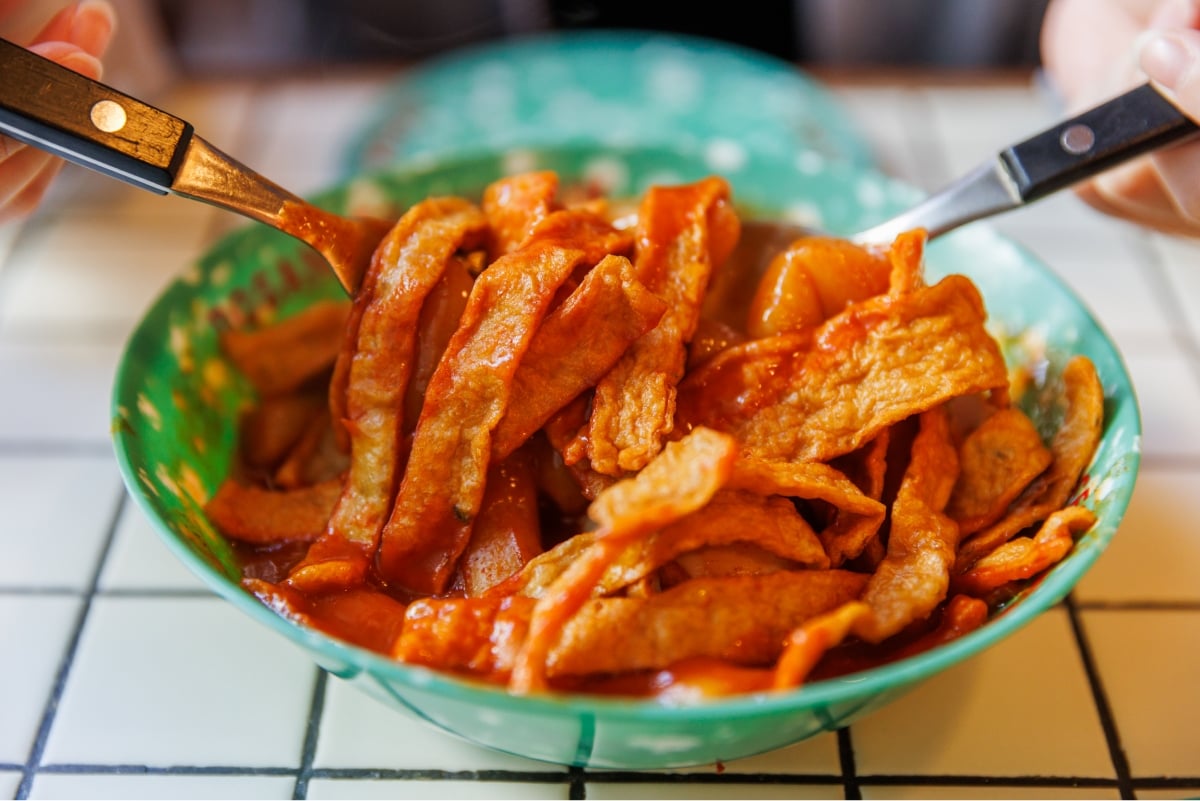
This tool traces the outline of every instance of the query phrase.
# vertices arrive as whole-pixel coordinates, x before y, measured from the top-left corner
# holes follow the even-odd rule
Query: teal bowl
[[[1087,354],[1098,368],[1107,400],[1103,440],[1074,497],[1095,511],[1098,520],[1066,558],[972,633],[928,652],[842,678],[816,681],[795,690],[735,697],[688,706],[669,706],[650,701],[559,695],[517,697],[497,688],[397,662],[288,621],[242,590],[233,551],[204,516],[203,504],[224,477],[234,455],[237,413],[251,389],[219,352],[216,331],[264,310],[281,317],[341,292],[326,269],[305,246],[270,229],[249,227],[225,238],[165,290],[132,334],[114,380],[113,443],[128,490],[171,550],[215,592],[263,626],[263,636],[283,636],[304,648],[321,667],[387,704],[478,745],[552,763],[607,769],[663,769],[732,760],[775,749],[854,722],[935,675],[1001,641],[1062,600],[1107,547],[1125,511],[1138,472],[1141,429],[1135,392],[1118,351],[1075,294],[1030,254],[980,223],[932,242],[926,257],[929,276],[963,272],[980,286],[994,331],[1014,363],[1029,358],[1030,347],[1060,365],[1071,354]],[[879,220],[916,200],[917,191],[850,163],[829,161],[812,152],[786,159],[749,153],[715,166],[698,153],[656,148],[617,149],[588,145],[559,149],[507,152],[367,175],[325,192],[316,202],[334,209],[397,215],[408,205],[431,194],[477,195],[487,183],[503,175],[534,168],[555,170],[567,181],[597,181],[615,196],[637,196],[653,183],[691,181],[719,171],[731,181],[735,201],[747,214],[785,217],[846,234]],[[1035,399],[1026,411],[1046,429],[1055,423]]]

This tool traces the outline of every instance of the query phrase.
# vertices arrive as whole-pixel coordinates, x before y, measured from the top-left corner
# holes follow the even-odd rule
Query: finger
[[[1149,79],[1156,82],[1178,108],[1194,120],[1200,121],[1200,31],[1184,28],[1177,28],[1148,37],[1139,50],[1139,64]],[[1200,229],[1200,145],[1187,144],[1153,154],[1151,160],[1166,194],[1185,224]],[[1193,8],[1192,24],[1198,21],[1200,10]]]
[[[0,207],[5,207],[36,179],[44,168],[59,159],[43,151],[30,147],[22,147],[0,162]]]
[[[20,150],[27,147],[24,143],[19,142],[11,137],[0,135],[0,162],[2,162],[10,157]]]
[[[33,179],[7,203],[0,205],[0,222],[11,220],[24,216],[33,211],[47,191],[54,178],[62,168],[65,162],[60,159],[51,159]]]
[[[94,80],[99,80],[103,71],[103,66],[99,58],[81,49],[78,45],[59,41],[32,44],[29,49],[33,52]]]
[[[1152,33],[1141,43],[1138,58],[1140,67],[1147,77],[1158,84],[1184,113],[1196,120],[1200,120],[1200,31],[1183,29]]]
[[[1200,143],[1188,143],[1155,153],[1151,157],[1151,161],[1162,185],[1173,206],[1185,224],[1191,226],[1200,234]]]
[[[109,44],[116,25],[116,17],[112,6],[105,0],[84,0],[72,4],[58,12],[34,38],[34,44],[56,41],[66,42],[76,45],[84,51],[98,58],[103,55]]]
[[[1097,3],[1093,0],[1056,0],[1048,6],[1040,34],[1040,45],[1048,77],[1062,95],[1069,111],[1082,110],[1128,87],[1133,73],[1132,58],[1114,58],[1114,54],[1129,53],[1139,31],[1143,31],[1159,0],[1145,0]],[[1086,29],[1086,35],[1081,35],[1081,29]]]
[[[1121,218],[1164,233],[1195,236],[1200,234],[1200,229],[1186,223],[1163,185],[1160,174],[1149,159],[1142,159],[1132,164],[1112,170],[1076,188],[1076,194],[1090,206],[1110,216]]]

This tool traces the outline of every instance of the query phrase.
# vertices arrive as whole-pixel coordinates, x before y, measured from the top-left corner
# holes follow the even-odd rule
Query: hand
[[[101,59],[110,41],[115,25],[115,13],[106,0],[84,0],[72,3],[54,16],[28,46],[30,50],[93,79],[99,80],[102,74]],[[61,159],[0,135],[0,223],[26,214],[36,207],[63,163]],[[1,0],[0,5],[0,19],[21,3],[12,0]]]
[[[1047,77],[1075,112],[1150,79],[1186,114],[1200,122],[1200,0],[1051,0],[1042,28],[1041,47]],[[1200,142],[1190,142],[1148,155],[1081,184],[1076,191],[1086,202],[1105,213],[1172,234],[1200,236]]]

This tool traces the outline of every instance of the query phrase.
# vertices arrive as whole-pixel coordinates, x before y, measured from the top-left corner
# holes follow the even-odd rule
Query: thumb
[[[102,57],[112,38],[116,27],[116,17],[114,9],[107,0],[82,0],[72,3],[55,15],[34,38],[33,43],[67,42],[98,58]]]
[[[1195,120],[1200,120],[1200,31],[1177,29],[1175,30],[1150,33],[1141,44],[1138,55],[1139,65],[1148,78],[1164,89],[1182,111]]]
[[[94,80],[100,80],[103,72],[102,62],[95,56],[76,45],[65,42],[45,42],[31,45],[29,50]]]

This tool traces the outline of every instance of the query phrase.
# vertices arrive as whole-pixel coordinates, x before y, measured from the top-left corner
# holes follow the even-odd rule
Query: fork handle
[[[1126,160],[1185,138],[1197,132],[1199,126],[1170,103],[1152,84],[1146,83],[1003,150],[999,155],[1016,183],[1017,190],[1024,202],[1031,202],[1101,172]]]
[[[0,37],[0,133],[84,166],[160,194],[167,194],[194,132],[191,124],[75,72]]]

